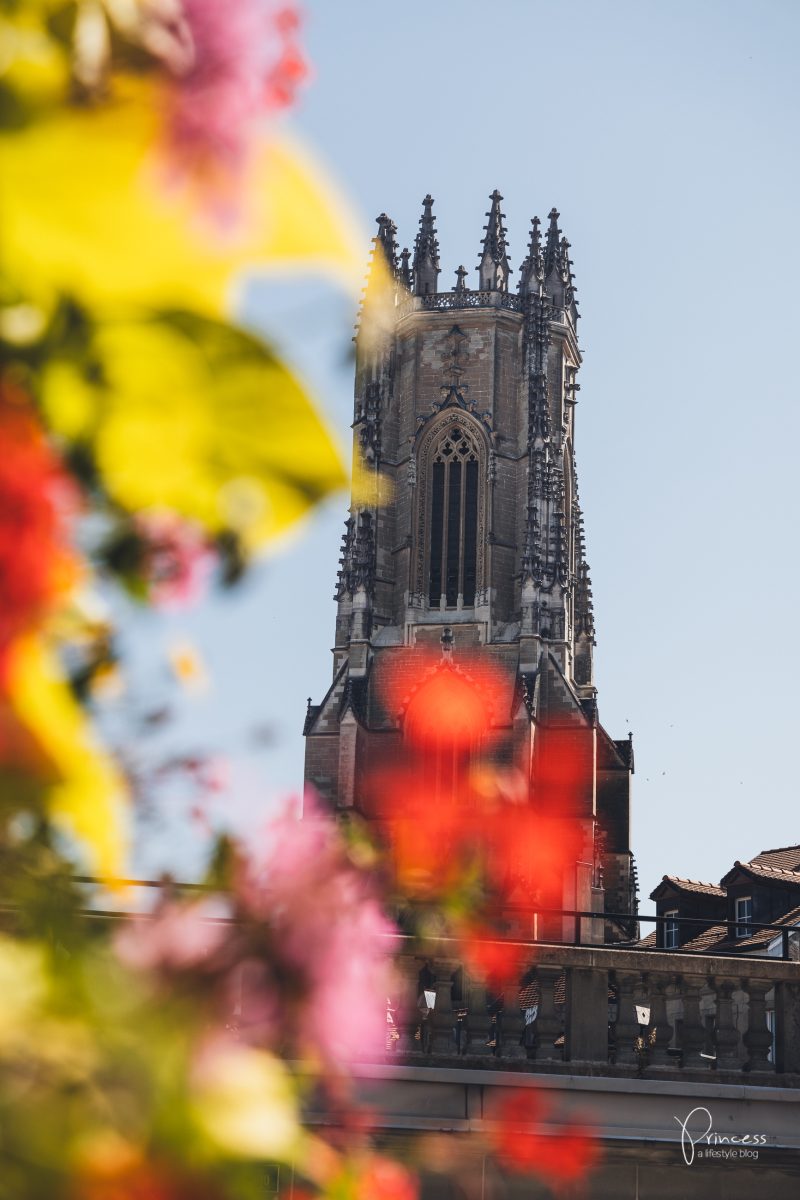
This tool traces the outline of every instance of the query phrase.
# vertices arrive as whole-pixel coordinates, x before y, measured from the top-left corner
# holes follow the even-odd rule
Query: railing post
[[[665,994],[666,980],[661,976],[657,976],[652,973],[648,977],[648,999],[651,1009],[649,1058],[651,1064],[662,1063],[666,1061],[666,1049],[669,1039],[669,1028],[666,1016]]]
[[[749,1021],[747,1030],[744,1036],[744,1043],[749,1054],[744,1069],[748,1071],[768,1071],[775,1068],[768,1061],[768,1056],[772,1041],[771,1034],[766,1024],[765,1007],[765,997],[771,986],[771,982],[750,978],[746,983],[749,1000]]]
[[[563,1059],[563,1050],[561,1045],[555,1045],[563,1035],[561,1015],[556,1008],[556,987],[561,985],[562,971],[557,967],[537,966],[536,975],[541,995],[537,1029],[538,1038],[537,1059]]]
[[[618,988],[618,1016],[616,1026],[616,1063],[621,1064],[637,1064],[636,1041],[639,1034],[639,1028],[635,1013],[636,991],[641,983],[640,974],[627,971],[616,971],[616,977]]]
[[[433,1054],[452,1054],[454,1050],[452,1030],[453,1025],[451,995],[453,963],[437,959],[434,964],[436,1000],[433,1013],[430,1019],[433,1027],[432,1050]]]
[[[486,1056],[492,1053],[491,1048],[486,1044],[489,1039],[490,1020],[487,1011],[486,998],[487,992],[485,982],[472,980],[469,992],[469,1021],[471,1036],[471,1041],[469,1053],[480,1056]]]
[[[683,1052],[683,1067],[695,1068],[705,1066],[705,1061],[700,1057],[704,1046],[704,1032],[700,1009],[700,993],[705,981],[701,976],[682,975],[681,980],[681,990],[683,1002],[682,1046]]]
[[[703,1043],[701,1051],[701,1057],[709,1069],[716,1069],[717,1063],[717,1042],[716,1038],[717,1028],[717,1000],[712,978],[708,977],[703,982],[700,995],[700,1011],[701,1025],[703,1032]]]
[[[716,1036],[717,1070],[741,1070],[742,1060],[739,1050],[740,1036],[735,1021],[733,994],[739,985],[737,979],[726,977],[719,977],[714,980],[717,999]]]
[[[605,1064],[607,1060],[608,1026],[608,975],[605,969],[572,967],[567,970],[566,990],[565,1060],[595,1064]]]
[[[776,1058],[775,1069],[781,1073],[800,1073],[800,985],[784,981],[775,984]]]
[[[682,1047],[683,1003],[678,982],[679,976],[673,974],[665,990],[665,997],[666,1017],[671,1031],[671,1035],[667,1048],[667,1058],[681,1066],[683,1053]]]

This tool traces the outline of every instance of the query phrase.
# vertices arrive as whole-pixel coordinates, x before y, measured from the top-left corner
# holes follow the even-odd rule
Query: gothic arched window
[[[476,418],[458,409],[447,409],[423,431],[416,453],[419,484],[416,500],[415,592],[433,608],[473,607],[485,585],[485,545],[488,455],[488,440]]]

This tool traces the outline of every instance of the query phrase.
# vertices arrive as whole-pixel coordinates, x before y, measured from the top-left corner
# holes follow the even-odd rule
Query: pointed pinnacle
[[[561,232],[558,225],[559,213],[555,207],[549,212],[549,225],[547,233],[545,251],[545,271],[548,275],[555,264],[561,237]]]
[[[531,221],[531,232],[528,253],[520,269],[520,291],[524,291],[532,277],[542,280],[544,273],[544,262],[542,253],[540,223],[539,218],[535,216]]]
[[[389,267],[393,274],[397,272],[397,259],[396,226],[392,220],[383,212],[377,219],[378,231],[376,241],[382,248]]]
[[[426,256],[429,256],[434,267],[439,270],[439,249],[435,226],[435,221],[432,211],[433,199],[429,193],[423,198],[423,213],[419,222],[419,230],[416,236],[414,258],[414,266],[420,265]]]
[[[402,284],[409,290],[412,285],[412,277],[410,265],[410,252],[408,248],[404,248],[401,253],[400,258],[399,277]]]
[[[507,257],[506,233],[504,225],[504,215],[499,208],[503,197],[496,188],[490,196],[491,208],[485,215],[489,218],[488,223],[484,226],[485,234],[483,242],[483,254],[488,252],[493,262],[500,264]]]

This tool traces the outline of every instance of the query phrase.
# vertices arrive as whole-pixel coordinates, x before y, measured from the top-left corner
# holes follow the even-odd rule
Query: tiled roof
[[[685,950],[701,952],[707,952],[722,945],[730,940],[728,925],[714,925],[705,929],[699,934],[685,942],[681,948]]]
[[[686,879],[680,877],[664,875],[662,879],[662,883],[670,884],[678,890],[718,897],[724,897],[726,893],[725,889],[717,885]]]
[[[796,871],[800,870],[800,845],[763,850],[750,861],[762,865],[776,867]]]
[[[736,944],[741,948],[768,944],[780,935],[777,930],[759,930],[748,938],[736,939]],[[791,925],[800,923],[800,905],[784,914],[772,923],[778,925]]]
[[[651,947],[655,948],[657,945],[657,930],[655,929],[635,944],[639,947]]]
[[[756,878],[761,878],[783,882],[791,886],[800,886],[800,873],[790,869],[770,865],[754,860],[750,862],[741,862],[737,860],[734,865],[724,878],[723,882],[738,869],[742,870]]]

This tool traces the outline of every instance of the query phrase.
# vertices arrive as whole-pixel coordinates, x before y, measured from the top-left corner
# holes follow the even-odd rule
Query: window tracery
[[[483,584],[485,512],[486,447],[484,438],[476,422],[461,411],[455,411],[437,424],[420,447],[420,469],[418,473],[424,489],[419,503],[417,591],[426,596],[430,607],[473,607]]]

